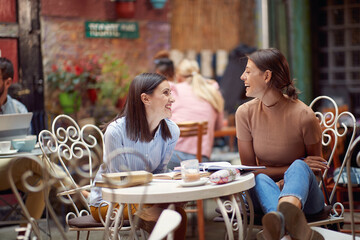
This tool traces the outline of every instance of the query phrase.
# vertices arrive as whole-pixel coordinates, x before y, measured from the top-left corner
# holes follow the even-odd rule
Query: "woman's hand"
[[[329,168],[327,165],[327,161],[321,157],[319,156],[309,156],[304,159],[305,163],[311,168],[313,172],[318,172],[323,171]]]

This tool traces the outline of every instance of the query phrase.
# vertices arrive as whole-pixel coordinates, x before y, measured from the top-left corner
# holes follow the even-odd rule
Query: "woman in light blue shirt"
[[[150,169],[151,173],[158,173],[165,172],[175,146],[180,134],[178,126],[172,121],[167,118],[171,118],[171,107],[174,100],[171,94],[170,86],[167,80],[164,76],[154,73],[144,73],[135,77],[130,86],[126,103],[121,114],[108,124],[105,127],[104,141],[105,145],[104,156],[104,164],[100,168],[96,176],[95,181],[102,180],[102,173],[118,172],[127,169],[134,171]],[[102,200],[101,188],[95,187],[91,189],[90,203],[91,213],[96,220],[99,221],[98,210],[99,205]],[[131,148],[143,154],[147,162],[145,162],[135,155],[127,154],[120,155],[108,162],[107,155],[118,148]],[[104,219],[106,214],[107,206],[101,208],[101,214]],[[124,208],[124,217],[127,218],[127,212]]]

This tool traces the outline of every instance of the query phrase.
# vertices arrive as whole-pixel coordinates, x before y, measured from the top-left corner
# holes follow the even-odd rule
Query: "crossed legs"
[[[263,211],[266,215],[262,218],[264,230],[259,236],[259,238],[270,239],[279,239],[284,235],[285,230],[295,239],[324,239],[318,237],[318,234],[314,233],[307,224],[303,211],[309,214],[314,214],[321,211],[324,206],[324,198],[322,192],[317,184],[316,177],[306,163],[301,160],[295,160],[284,175],[284,186],[281,190],[276,183],[271,178],[264,174],[260,174],[256,176],[255,192],[258,200]]]

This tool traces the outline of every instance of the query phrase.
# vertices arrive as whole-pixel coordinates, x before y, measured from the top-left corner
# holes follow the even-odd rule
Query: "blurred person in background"
[[[24,104],[23,104],[17,100],[12,98],[8,93],[9,89],[13,82],[14,72],[13,64],[12,63],[9,59],[2,57],[0,59],[0,114],[10,114],[23,113],[27,113],[28,111]]]
[[[169,58],[169,52],[165,50],[161,50],[156,54],[154,58],[155,68],[155,72],[159,74],[163,75],[166,77],[168,81],[174,81],[175,72],[174,65],[173,61]]]
[[[203,136],[202,147],[202,161],[209,161],[212,150],[214,139],[214,131],[223,127],[223,120],[224,100],[219,90],[219,87],[216,81],[204,78],[199,72],[199,66],[197,62],[193,60],[183,59],[176,70],[176,79],[177,83],[172,84],[172,89],[173,95],[176,101],[173,105],[172,110],[173,113],[171,119],[172,120],[177,123],[191,121],[199,122],[206,121],[208,122],[208,132]],[[173,155],[168,165],[169,170],[177,166],[180,166],[179,156],[181,160],[196,159],[197,145],[197,137],[180,137],[178,141]]]

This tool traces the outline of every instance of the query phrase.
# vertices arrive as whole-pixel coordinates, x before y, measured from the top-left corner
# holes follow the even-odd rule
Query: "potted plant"
[[[111,0],[115,2],[116,6],[116,11],[119,17],[122,18],[133,18],[135,14],[135,0]]]
[[[47,77],[47,85],[50,90],[47,95],[47,103],[52,104],[47,106],[50,112],[71,114],[77,112],[80,118],[94,117],[96,123],[100,124],[112,119],[118,113],[124,104],[130,83],[130,78],[127,65],[124,61],[113,55],[104,54],[102,57],[93,56],[78,60],[67,60],[59,67],[55,65],[52,66],[52,70]],[[59,111],[58,106],[62,106]]]
[[[101,68],[101,73],[97,80],[97,82],[95,85],[98,90],[98,97],[94,113],[94,118],[95,116],[97,122],[101,123],[105,122],[109,120],[116,115],[123,106],[123,104],[125,101],[131,80],[128,71],[128,67],[122,59],[117,58],[113,55],[109,55],[105,54],[99,61]]]
[[[167,0],[150,0],[151,3],[154,9],[163,9],[165,5],[166,1]]]
[[[48,74],[47,81],[49,87],[50,93],[58,96],[58,100],[64,113],[67,114],[71,114],[79,110],[82,101],[82,97],[87,93],[88,88],[83,86],[88,86],[88,83],[94,82],[97,74],[92,70],[97,70],[87,61],[69,61],[65,61],[63,65],[59,67],[56,65],[52,65],[52,71]]]

